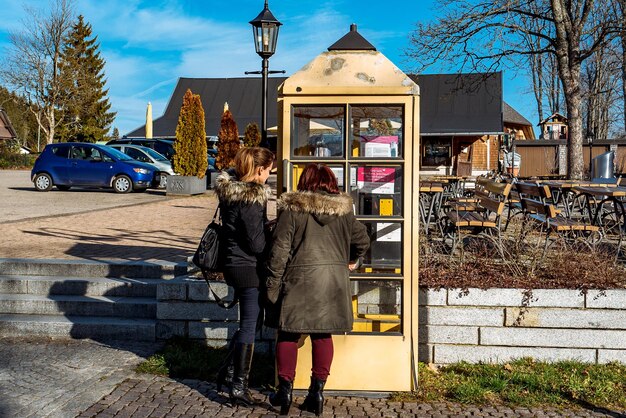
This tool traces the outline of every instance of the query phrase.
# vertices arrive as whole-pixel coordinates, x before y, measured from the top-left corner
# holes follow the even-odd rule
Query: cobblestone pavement
[[[0,338],[0,417],[15,418],[42,417],[74,417],[108,394],[131,374],[134,366],[156,350],[157,346],[153,344],[138,343],[115,345],[82,340],[60,340],[24,338]]]

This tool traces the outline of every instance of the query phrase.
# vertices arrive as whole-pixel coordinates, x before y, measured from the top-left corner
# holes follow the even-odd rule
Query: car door
[[[60,184],[64,185],[69,183],[69,177],[68,173],[71,163],[69,159],[70,146],[66,144],[54,144],[51,148],[52,157],[47,160],[48,170],[52,176],[54,184]]]
[[[102,151],[88,144],[73,145],[70,155],[71,161],[69,169],[70,184],[77,186],[108,186],[113,167],[111,163],[103,161]]]

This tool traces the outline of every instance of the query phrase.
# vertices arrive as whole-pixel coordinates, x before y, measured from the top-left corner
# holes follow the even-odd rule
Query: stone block
[[[603,364],[611,362],[618,362],[626,364],[626,350],[613,350],[600,349],[598,352],[598,363]]]
[[[189,338],[196,339],[219,340],[229,340],[233,337],[239,326],[239,322],[232,322],[192,321],[188,323],[189,334]]]
[[[432,363],[434,362],[433,349],[434,345],[428,344],[419,344],[418,347],[418,361],[426,363]]]
[[[578,290],[556,289],[536,289],[532,291],[532,297],[527,301],[524,300],[524,290],[520,289],[482,289],[470,288],[468,294],[461,289],[448,289],[448,304],[460,306],[501,306],[518,307],[522,306],[541,307],[573,307],[584,308],[584,296]]]
[[[480,336],[481,345],[529,347],[553,347],[576,348],[609,348],[626,349],[626,331],[606,330],[572,329],[519,328],[513,327],[499,328],[481,327],[480,332]]]
[[[502,326],[504,323],[504,308],[494,307],[481,308],[469,307],[447,307],[433,306],[423,307],[419,308],[419,324],[436,325],[488,326]]]
[[[188,299],[192,301],[208,301],[206,300],[214,301],[215,299],[204,280],[199,281],[197,280],[188,280]],[[228,301],[232,301],[234,297],[234,290],[224,282],[211,282],[211,289],[221,298]]]
[[[422,326],[418,332],[418,342],[424,344],[478,344],[478,327],[452,326]]]
[[[21,280],[17,278],[13,279],[7,278],[0,278],[0,293],[6,293],[15,294],[24,293],[28,293],[28,281],[24,280]]]
[[[485,362],[486,363],[502,363],[516,359],[527,357],[531,357],[539,361],[554,362],[559,361],[574,360],[587,363],[595,363],[595,349],[589,349],[542,348],[530,347],[507,347],[485,346],[441,345],[435,345],[434,350],[434,363],[441,364],[448,364],[463,361],[471,363]]]
[[[586,308],[615,309],[619,309],[626,310],[626,289],[615,289],[613,290],[605,290],[601,291],[597,290],[589,290],[586,296]]]
[[[185,327],[186,323],[183,321],[169,321],[161,320],[156,322],[156,338],[159,340],[164,340],[169,339],[175,337],[187,337]]]
[[[543,328],[571,328],[594,329],[619,329],[626,330],[626,316],[623,311],[603,309],[580,309],[536,308],[523,309],[517,308],[506,308],[506,326],[532,327]]]
[[[174,300],[178,300],[182,301],[186,300],[187,296],[187,284],[183,281],[176,280],[176,281],[165,282],[157,285],[157,300],[161,301]]]
[[[225,320],[230,320],[234,321],[238,320],[238,309],[232,309],[228,310],[220,307],[215,303],[189,302],[159,302],[157,306],[157,319],[162,320],[186,320],[190,321],[203,319],[216,321]]]
[[[444,289],[424,289],[420,288],[418,296],[418,302],[420,306],[431,305],[435,305],[439,306],[447,304],[447,291]]]

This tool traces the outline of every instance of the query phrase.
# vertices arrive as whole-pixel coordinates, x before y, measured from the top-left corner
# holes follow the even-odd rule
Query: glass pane
[[[345,176],[344,173],[344,165],[338,164],[326,164],[333,172],[337,178],[339,190],[345,192],[344,181]],[[291,190],[297,190],[297,185],[304,168],[305,168],[308,163],[301,164],[292,164],[292,181]]]
[[[351,126],[352,132],[351,157],[381,158],[393,158],[402,156],[403,114],[403,110],[402,106],[351,106]]]
[[[357,215],[392,216],[402,216],[402,166],[390,166],[352,165],[350,171],[350,192],[355,203]]]
[[[379,332],[388,333],[392,332],[397,333],[401,332],[402,308],[402,281],[398,280],[388,281],[356,280],[351,282],[352,290],[352,303],[354,319],[353,332]]]
[[[363,264],[354,272],[359,273],[367,273],[402,274],[402,224],[399,222],[388,222],[360,220],[366,227],[371,242],[368,251],[363,258]]]
[[[421,165],[424,166],[451,166],[451,148],[452,140],[448,137],[422,137],[422,149],[423,149]]]
[[[298,106],[294,106],[292,110],[293,114],[292,124],[292,155],[295,156],[329,158],[330,157],[343,157],[345,148],[344,143],[344,132],[345,110],[343,106],[314,107]]]

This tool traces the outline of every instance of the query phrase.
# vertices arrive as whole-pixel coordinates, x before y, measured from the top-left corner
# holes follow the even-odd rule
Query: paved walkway
[[[134,373],[134,366],[157,349],[157,345],[137,344],[105,345],[91,341],[65,341],[0,338],[0,417],[255,417],[276,415],[266,403],[253,409],[231,408],[225,397],[215,392],[214,384],[195,380],[181,381]],[[216,202],[212,193],[202,196],[183,198],[168,198],[135,206],[109,208],[81,213],[3,223],[0,241],[0,258],[51,258],[60,259],[172,261],[183,262],[191,255],[201,234],[213,213]],[[476,407],[448,404],[393,403],[386,400],[328,396],[324,415],[343,417],[459,417],[463,416],[508,417],[626,417],[618,412],[595,412],[588,409],[569,411],[497,407]],[[291,415],[300,415],[300,411],[293,406]],[[265,400],[265,394],[254,393],[259,400]],[[96,197],[106,199],[110,194],[102,193]],[[270,212],[274,212],[275,202],[271,201]],[[296,397],[295,405],[302,401],[302,397]]]

